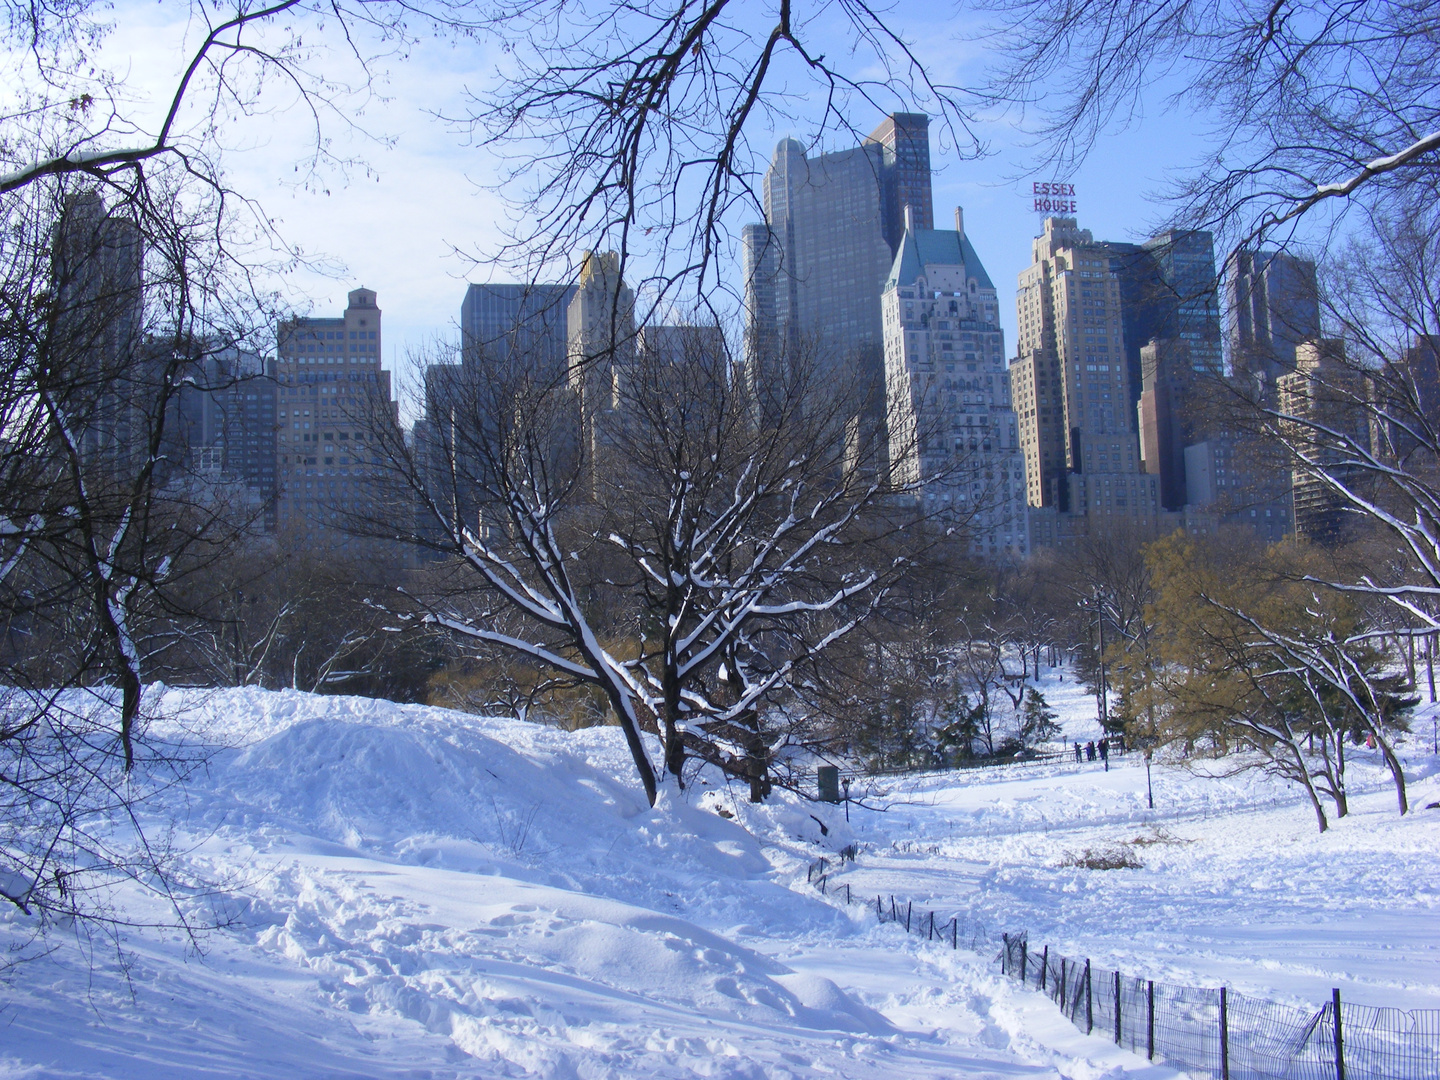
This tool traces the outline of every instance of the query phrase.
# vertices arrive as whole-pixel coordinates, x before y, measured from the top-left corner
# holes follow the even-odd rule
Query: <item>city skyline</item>
[[[387,297],[385,366],[400,374],[398,389],[410,386],[404,358],[439,338],[459,339],[456,310],[468,283],[520,283],[517,275],[480,273],[457,252],[495,256],[516,223],[511,210],[490,189],[503,165],[499,156],[467,143],[433,114],[438,101],[457,99],[476,70],[500,64],[499,53],[477,44],[460,50],[444,42],[422,42],[387,74],[383,100],[373,95],[364,102],[362,121],[374,133],[394,137],[390,143],[340,127],[330,152],[365,162],[348,173],[324,172],[307,186],[295,160],[305,157],[300,121],[282,110],[262,123],[239,126],[226,170],[239,188],[258,197],[284,238],[332,266],[330,277],[300,266],[282,279],[300,315],[344,308],[346,294],[356,286],[374,289]],[[1016,341],[1013,281],[1028,262],[1028,241],[1041,230],[1042,215],[1031,211],[1033,182],[1065,181],[1077,187],[1078,212],[1096,235],[1140,242],[1163,223],[1164,203],[1157,197],[1175,170],[1192,163],[1204,141],[1204,118],[1168,112],[1157,97],[1154,107],[1123,130],[1111,132],[1089,160],[1062,175],[1026,168],[1025,136],[1010,119],[987,120],[981,129],[993,152],[981,160],[960,160],[951,138],[932,117],[931,161],[935,207],[966,206],[968,233],[980,248],[999,287],[1001,325],[1008,341]],[[160,7],[126,3],[117,8],[117,30],[106,49],[134,57],[133,91],[159,103],[180,60],[185,24]],[[982,62],[973,49],[958,48],[942,17],[909,13],[906,28],[935,70],[960,82]],[[794,120],[759,126],[748,132],[756,190],[773,146],[787,136],[806,142],[814,118],[798,106]],[[853,132],[831,129],[809,155],[845,149],[884,120],[884,110],[851,109]],[[759,216],[754,207],[730,223],[726,279],[739,315],[741,226]],[[534,280],[557,280],[542,271]]]

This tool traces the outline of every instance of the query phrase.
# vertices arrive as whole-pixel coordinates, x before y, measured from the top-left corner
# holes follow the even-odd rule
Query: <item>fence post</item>
[[[1023,986],[1028,976],[1028,939],[1022,939],[1021,944],[1021,965],[1020,980]]]
[[[1086,958],[1084,976],[1085,984],[1087,1034],[1091,1034],[1093,1030],[1093,1001],[1091,971],[1091,960]]]
[[[883,913],[881,898],[877,893],[876,903],[877,901],[877,922],[884,922]]]
[[[1002,974],[1008,974],[1009,954],[1009,942],[1008,933],[1002,933],[1003,950],[1002,951]]]
[[[1115,1040],[1118,1046],[1122,1044],[1121,986],[1121,975],[1117,968],[1114,977]]]
[[[1059,1003],[1063,1014],[1066,1006],[1067,982],[1067,960],[1062,954],[1060,968],[1060,984]]]
[[[1154,1019],[1155,1015],[1154,996],[1154,983],[1151,979],[1147,984],[1147,1058],[1153,1061],[1154,1055]]]
[[[1040,979],[1040,989],[1044,992],[1046,988],[1046,983],[1048,971],[1048,944],[1044,946],[1042,954],[1042,967]]]
[[[845,888],[846,888],[846,903],[848,906],[851,902],[851,892],[850,885],[847,881]]]
[[[1334,1044],[1337,1080],[1345,1080],[1340,992],[1338,988],[1332,988],[1332,1001]]]
[[[907,913],[905,923],[907,934],[911,932],[911,923],[913,911],[913,900],[908,902],[907,907]]]
[[[891,921],[898,921],[898,917],[896,903],[895,899],[892,894],[891,899]]]
[[[1227,990],[1223,985],[1220,989],[1220,1013],[1219,1020],[1221,1067],[1221,1074],[1222,1080],[1229,1080],[1229,1066]]]
[[[958,950],[958,915],[952,919],[952,950]]]

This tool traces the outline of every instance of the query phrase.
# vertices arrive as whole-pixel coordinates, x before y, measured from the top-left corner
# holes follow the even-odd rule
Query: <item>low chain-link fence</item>
[[[1228,990],[1185,987],[1139,979],[1114,970],[1093,968],[1089,960],[1064,957],[1046,948],[1034,952],[1024,935],[1003,936],[1002,971],[1023,983],[1049,995],[1078,1029],[1111,1037],[1119,1045],[1178,1068],[1226,1080],[1440,1080],[1440,1010],[1403,1010],[1343,1004],[1337,988],[1330,1002],[1314,1011],[1243,996]]]
[[[880,895],[871,897],[853,893],[849,882],[833,880],[847,862],[855,862],[857,848],[852,845],[839,851],[834,861],[823,856],[807,865],[807,882],[825,896],[842,901],[847,905],[862,904],[875,913],[879,922],[896,924],[904,928],[906,932],[957,949],[962,946],[972,951],[986,951],[991,945],[993,934],[986,925],[958,913],[947,915],[932,909],[916,908],[913,902],[900,902],[892,895],[887,898]]]
[[[1440,1011],[1372,1007],[1342,1002],[1338,988],[1330,1001],[1314,1011],[1245,996],[1229,990],[1186,987],[1128,976],[1116,970],[1093,968],[1089,960],[1066,957],[1045,947],[1032,951],[1025,934],[1000,936],[1002,972],[1051,997],[1079,1030],[1104,1036],[1149,1059],[1216,1080],[1440,1080]],[[848,882],[834,880],[835,873],[857,857],[853,845],[833,859],[820,858],[807,867],[807,881],[825,896],[870,907],[880,922],[898,925],[908,933],[951,948],[987,952],[995,938],[984,924],[958,913],[946,914],[891,897],[854,895]]]

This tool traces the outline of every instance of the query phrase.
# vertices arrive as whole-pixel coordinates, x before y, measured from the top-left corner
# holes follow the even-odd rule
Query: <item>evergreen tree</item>
[[[1021,713],[1021,724],[1019,732],[1019,741],[1023,747],[1032,747],[1052,740],[1060,735],[1061,729],[1057,722],[1058,716],[1049,706],[1042,694],[1032,686],[1028,689]]]

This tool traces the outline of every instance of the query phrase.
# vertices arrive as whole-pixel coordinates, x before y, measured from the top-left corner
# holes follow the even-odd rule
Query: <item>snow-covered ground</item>
[[[860,895],[892,894],[1002,930],[1027,928],[1032,940],[1163,980],[1231,985],[1257,995],[1316,1002],[1336,984],[1356,1003],[1440,1006],[1440,816],[1437,765],[1417,744],[1411,757],[1413,815],[1401,820],[1377,766],[1357,755],[1354,812],[1322,837],[1297,793],[1253,776],[1214,781],[1173,766],[1153,769],[1156,811],[1148,811],[1140,762],[1032,767],[888,779],[851,811],[781,797],[756,808],[719,783],[646,807],[615,728],[575,733],[377,701],[243,690],[207,693],[156,690],[150,706],[230,745],[168,808],[193,848],[189,859],[222,886],[229,926],[204,934],[199,955],[180,934],[133,933],[126,942],[128,979],[110,954],[67,945],[15,969],[0,993],[0,1077],[268,1077],[843,1078],[1176,1076],[1069,1026],[1046,999],[998,978],[991,950],[954,952],[877,924],[871,908],[821,896],[805,884],[809,861],[855,841],[861,857],[831,878]],[[1072,737],[1092,738],[1094,701],[1053,671],[1040,684]],[[1059,866],[1066,853],[1134,840],[1142,870],[1092,871]],[[20,941],[25,919],[5,912],[0,934]],[[146,900],[122,897],[141,916]]]

